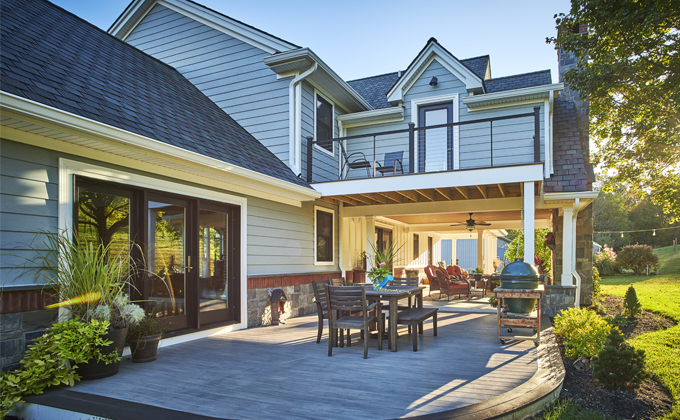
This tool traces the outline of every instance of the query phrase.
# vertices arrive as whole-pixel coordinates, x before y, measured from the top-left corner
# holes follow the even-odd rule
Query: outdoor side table
[[[540,339],[541,302],[544,291],[544,286],[540,285],[535,289],[505,289],[498,287],[493,290],[498,300],[497,310],[498,318],[497,332],[501,344],[505,344],[505,340],[513,339],[520,340],[529,340],[534,341],[535,346],[538,346]],[[537,306],[536,315],[532,316],[535,312],[525,315],[509,313],[503,309],[500,300],[507,298],[536,299]],[[501,335],[501,326],[505,326],[510,334],[512,331],[512,327],[525,328],[532,328],[536,333],[535,337]]]

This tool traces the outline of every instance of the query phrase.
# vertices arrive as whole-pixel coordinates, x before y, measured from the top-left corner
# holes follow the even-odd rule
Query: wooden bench
[[[413,351],[417,351],[417,336],[416,331],[423,335],[423,328],[418,328],[418,324],[431,317],[433,318],[433,330],[434,336],[437,336],[437,316],[438,308],[411,308],[400,312],[398,314],[397,324],[402,324],[409,325],[412,331],[413,347]]]

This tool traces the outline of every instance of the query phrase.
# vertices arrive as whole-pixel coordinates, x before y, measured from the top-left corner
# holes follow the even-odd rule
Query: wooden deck
[[[413,352],[409,336],[404,328],[400,328],[399,352],[390,353],[385,340],[383,351],[377,351],[377,342],[372,338],[367,359],[363,359],[363,346],[357,334],[353,335],[353,347],[335,348],[332,357],[327,357],[327,335],[318,345],[316,341],[317,315],[289,319],[286,325],[257,328],[234,332],[159,349],[159,359],[153,363],[134,364],[124,358],[119,374],[111,378],[77,383],[73,391],[217,418],[246,419],[281,418],[320,419],[371,419],[408,417],[450,410],[483,401],[511,390],[530,379],[538,368],[534,343],[514,341],[501,346],[496,334],[496,316],[489,314],[439,312],[438,337],[433,337],[431,321],[426,322],[424,335],[418,341],[418,352]],[[348,377],[354,378],[362,374],[366,380],[362,384],[342,382]]]

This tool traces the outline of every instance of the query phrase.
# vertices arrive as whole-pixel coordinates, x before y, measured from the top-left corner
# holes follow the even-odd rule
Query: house
[[[362,279],[361,256],[391,242],[401,246],[394,268],[397,274],[425,266],[444,237],[472,231],[482,243],[491,231],[524,228],[525,260],[533,261],[534,228],[551,228],[556,235],[555,269],[547,293],[557,296],[549,312],[589,301],[592,283],[592,243],[591,201],[595,198],[588,163],[587,104],[544,71],[493,79],[488,55],[460,60],[432,37],[416,57],[404,57],[405,70],[346,82],[313,52],[188,0],[134,0],[106,33],[44,0],[2,1],[1,153],[2,306],[4,367],[17,362],[24,342],[55,319],[55,313],[44,309],[44,292],[21,264],[34,256],[27,244],[41,231],[75,230],[119,247],[140,244],[151,275],[135,278],[139,298],[158,305],[169,329],[198,336],[268,323],[268,289],[283,288],[288,296],[286,312],[293,317],[314,312],[310,282],[340,276]],[[573,57],[562,56],[563,67],[573,65]],[[396,152],[399,162],[384,157]]]

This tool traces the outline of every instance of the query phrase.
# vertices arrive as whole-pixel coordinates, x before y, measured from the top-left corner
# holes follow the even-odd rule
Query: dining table
[[[422,292],[425,286],[387,286],[385,291],[374,290],[373,285],[367,285],[366,290],[366,294],[367,300],[375,301],[378,300],[388,302],[389,308],[389,319],[388,338],[391,351],[396,353],[397,349],[397,328],[398,306],[398,301],[404,299],[411,297],[415,297],[417,308],[423,308],[423,297]],[[422,322],[418,325],[419,332],[413,331],[414,334],[422,332],[423,326]]]

